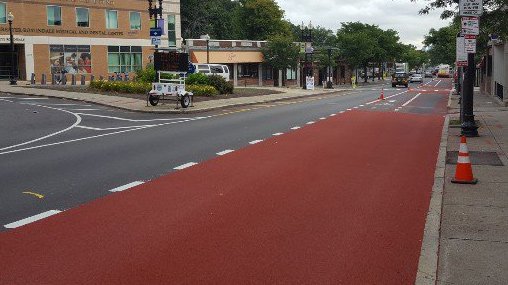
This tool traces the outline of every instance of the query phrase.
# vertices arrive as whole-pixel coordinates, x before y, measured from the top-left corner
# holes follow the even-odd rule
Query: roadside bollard
[[[94,82],[95,81],[95,77],[96,76],[92,75],[90,77],[90,82]]]
[[[71,74],[71,85],[75,86],[76,84],[76,75],[75,74]]]
[[[85,85],[85,75],[81,75],[81,85]]]
[[[51,77],[51,85],[56,85],[56,74],[52,74]]]
[[[47,83],[47,81],[46,74],[42,74],[41,77],[41,85],[46,85]]]
[[[36,83],[35,73],[32,73],[31,76],[31,85],[35,85]]]

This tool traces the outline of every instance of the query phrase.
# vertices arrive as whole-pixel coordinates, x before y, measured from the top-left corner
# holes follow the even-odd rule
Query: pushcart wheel
[[[156,106],[158,104],[159,100],[159,96],[153,95],[149,95],[149,101],[152,106]]]
[[[191,100],[189,95],[185,94],[187,95],[183,95],[180,101],[181,103],[182,108],[187,108],[190,104]]]

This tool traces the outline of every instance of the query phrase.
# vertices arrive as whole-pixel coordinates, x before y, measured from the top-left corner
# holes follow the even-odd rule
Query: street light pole
[[[10,12],[9,11],[8,17],[10,36],[10,42],[11,60],[10,81],[10,85],[17,85],[17,80],[15,62],[16,61],[15,56],[15,51],[14,40],[13,36],[12,23],[14,19],[14,15]]]
[[[149,6],[149,10],[148,8],[150,20],[153,16],[155,21],[155,26],[153,27],[157,28],[158,26],[158,18],[162,19],[162,4],[163,0],[158,0],[159,4],[159,6],[157,7],[153,7],[153,1],[155,0],[148,0]],[[154,58],[155,81],[159,80],[158,79],[158,70],[160,62],[156,62],[160,60],[158,56],[157,57],[158,49],[158,45],[155,45]]]
[[[468,64],[466,73],[464,74],[463,89],[461,104],[461,108],[463,109],[463,121],[461,125],[461,131],[462,135],[469,137],[479,137],[478,130],[477,132],[478,127],[475,122],[474,118],[473,107],[474,80],[475,78],[475,68],[474,53],[468,53]]]

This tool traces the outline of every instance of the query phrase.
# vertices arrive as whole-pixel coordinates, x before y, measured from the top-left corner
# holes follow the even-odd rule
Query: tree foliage
[[[266,45],[262,51],[266,62],[267,62],[274,68],[278,70],[283,70],[287,68],[292,69],[296,69],[299,56],[299,47],[293,41],[292,37],[290,36],[279,34],[270,37]]]
[[[429,34],[425,36],[424,44],[428,47],[428,52],[431,64],[435,65],[440,64],[454,64],[456,57],[456,39],[458,28],[453,25],[448,26],[444,27],[437,30],[432,28],[429,32]]]

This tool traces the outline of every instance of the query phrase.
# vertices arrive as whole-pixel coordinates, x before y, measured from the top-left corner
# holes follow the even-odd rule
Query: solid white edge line
[[[174,170],[181,170],[191,167],[195,165],[196,165],[198,164],[194,162],[191,162],[184,164],[174,168]]]
[[[144,183],[144,181],[137,181],[121,186],[117,187],[113,189],[109,190],[109,192],[121,192],[136,186],[140,185]]]
[[[46,212],[29,217],[12,223],[3,226],[7,228],[11,229],[20,227],[34,222],[51,216],[63,212],[59,210],[51,210]]]
[[[423,93],[418,93],[418,94],[408,101],[401,106],[404,107],[405,107],[413,101]]]
[[[217,155],[221,156],[234,152],[234,150],[228,150],[230,149],[226,150],[216,153]]]
[[[17,98],[15,99],[24,100],[47,100],[50,98],[39,97],[41,98]]]

